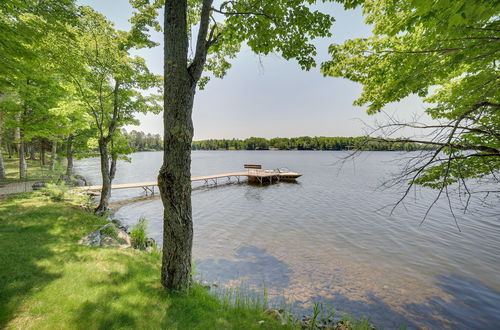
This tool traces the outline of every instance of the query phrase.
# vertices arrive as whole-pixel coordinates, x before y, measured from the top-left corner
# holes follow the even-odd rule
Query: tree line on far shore
[[[304,137],[284,138],[280,137],[268,139],[259,137],[252,137],[245,139],[211,139],[199,141],[193,141],[192,146],[192,150],[328,150],[332,151],[337,150],[353,150],[376,151],[411,151],[428,149],[430,147],[425,145],[416,143],[388,141],[377,141],[376,139],[365,137],[316,137],[302,136]]]

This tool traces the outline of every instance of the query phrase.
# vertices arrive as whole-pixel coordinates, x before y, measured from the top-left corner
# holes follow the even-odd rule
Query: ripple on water
[[[204,278],[232,286],[244,283],[257,290],[264,285],[273,297],[283,297],[299,311],[309,310],[315,301],[319,301],[356,316],[369,316],[376,323],[388,328],[399,326],[441,328],[495,328],[500,322],[497,310],[500,305],[500,262],[498,209],[488,210],[485,215],[456,213],[462,232],[457,230],[445,200],[439,201],[423,225],[418,226],[435,195],[423,189],[416,202],[409,200],[405,208],[397,208],[391,217],[390,208],[380,209],[393,203],[401,196],[398,191],[376,190],[384,174],[395,171],[395,153],[365,153],[362,161],[345,164],[339,173],[338,153],[330,152],[193,152],[193,175],[239,170],[243,163],[256,162],[270,168],[286,166],[303,174],[298,184],[283,183],[262,187],[241,184],[220,186],[216,188],[198,188],[193,191],[194,253],[198,270]],[[150,220],[150,233],[158,242],[162,239],[162,204],[158,198],[124,206],[116,214],[127,224],[134,224],[140,215]],[[132,164],[122,166],[130,171],[118,172],[117,180],[121,182],[145,181],[134,175],[155,177],[161,160],[157,153],[134,154]],[[141,194],[137,191],[124,193],[118,198],[129,198]],[[85,175],[84,165],[80,163],[79,170]]]

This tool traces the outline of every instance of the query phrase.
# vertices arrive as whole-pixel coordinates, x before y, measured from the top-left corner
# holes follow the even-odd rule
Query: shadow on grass
[[[51,207],[41,207],[34,211],[25,211],[15,205],[4,206],[0,212],[0,329],[12,318],[21,302],[35,290],[39,290],[59,276],[57,272],[49,271],[46,267],[38,265],[39,261],[52,258],[55,253],[47,246],[57,240],[50,232],[52,227],[47,220],[53,213]],[[38,221],[25,221],[34,217]]]
[[[45,197],[32,193],[26,193],[7,197],[0,202],[0,328],[4,327],[12,320],[21,314],[30,315],[26,310],[34,305],[27,303],[30,299],[49,285],[63,276],[64,266],[67,261],[75,260],[77,253],[82,247],[74,243],[84,234],[105,221],[74,209],[70,205],[52,203]]]
[[[188,295],[181,295],[169,293],[162,289],[159,283],[160,268],[159,255],[143,253],[139,262],[133,258],[122,258],[118,255],[108,260],[111,268],[115,268],[114,263],[121,265],[121,270],[112,272],[108,276],[98,279],[89,279],[87,285],[95,288],[100,293],[97,299],[85,302],[75,313],[73,322],[78,329],[133,328],[215,329],[225,328],[238,329],[263,328],[257,322],[263,317],[261,311],[251,306],[232,307],[222,302],[198,285],[193,286]],[[276,328],[276,324],[268,321],[264,328]]]

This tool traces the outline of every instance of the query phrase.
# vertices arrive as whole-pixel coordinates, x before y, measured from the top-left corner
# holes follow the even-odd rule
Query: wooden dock
[[[195,177],[190,178],[192,182],[204,181],[204,184],[210,185],[208,184],[218,185],[221,179],[226,179],[225,183],[229,183],[233,181],[240,183],[243,178],[247,178],[249,182],[262,184],[290,180],[294,180],[302,175],[301,174],[288,171],[253,169],[249,169],[249,170],[238,172],[234,172],[219,174]],[[158,185],[157,181],[152,181],[148,182],[143,182],[123,184],[113,184],[111,189],[119,189],[142,188],[146,194],[151,193],[153,196],[155,193],[155,189]],[[96,185],[92,186],[88,186],[78,187],[77,189],[91,192],[100,191],[103,187],[100,185]]]

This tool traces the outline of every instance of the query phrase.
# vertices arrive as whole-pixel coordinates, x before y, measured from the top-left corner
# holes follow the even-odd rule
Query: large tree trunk
[[[70,134],[67,139],[67,150],[66,155],[67,153],[67,162],[66,175],[69,177],[73,175],[73,166],[74,168],[73,159],[73,136],[74,135]]]
[[[196,80],[190,75],[187,66],[187,55],[188,43],[186,23],[186,11],[187,1],[167,1],[165,7],[165,59],[164,68],[165,72],[164,113],[164,159],[158,178],[158,183],[161,194],[164,210],[163,252],[161,278],[161,283],[165,288],[177,291],[186,292],[189,288],[191,280],[191,265],[193,232],[191,198],[191,176],[190,172],[191,158],[191,146],[193,134],[193,126],[191,117],[196,84]]]
[[[57,141],[54,140],[52,143],[51,156],[50,168],[53,172],[55,169],[56,164],[57,158],[56,160],[57,154]]]

